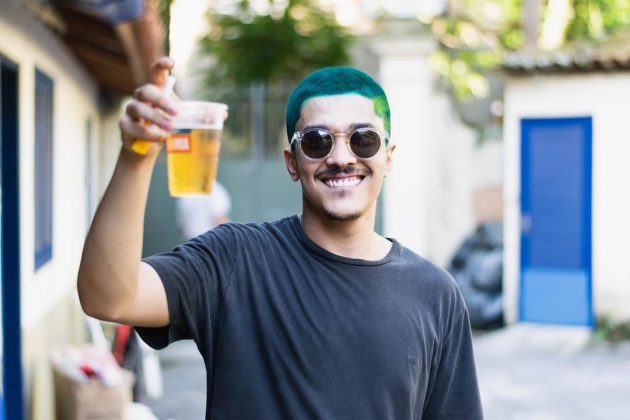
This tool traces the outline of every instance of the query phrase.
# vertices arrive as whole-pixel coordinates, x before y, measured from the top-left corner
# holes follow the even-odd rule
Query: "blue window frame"
[[[20,199],[19,182],[19,66],[0,54],[0,204],[1,208],[0,227],[1,232],[0,261],[2,292],[0,303],[2,323],[0,330],[2,337],[2,347],[0,351],[2,367],[2,395],[0,399],[0,419],[5,418],[10,420],[23,418],[23,381],[21,367],[20,278],[20,227],[19,208]]]
[[[54,88],[52,79],[36,68],[35,73],[35,155],[34,159],[35,165],[34,189],[35,193],[35,253],[34,257],[36,270],[42,266],[52,258],[53,222],[53,94]]]

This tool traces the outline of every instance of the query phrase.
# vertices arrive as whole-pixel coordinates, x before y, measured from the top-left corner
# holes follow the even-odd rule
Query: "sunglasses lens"
[[[326,156],[331,150],[333,142],[330,134],[316,130],[311,130],[303,133],[300,143],[302,151],[309,157],[315,159],[320,159]]]
[[[353,133],[350,139],[350,145],[353,152],[357,157],[366,159],[374,156],[379,150],[381,146],[381,137],[376,131],[370,130],[361,130]]]

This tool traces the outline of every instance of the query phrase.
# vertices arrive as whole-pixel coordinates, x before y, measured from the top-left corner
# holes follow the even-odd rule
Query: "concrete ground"
[[[563,420],[567,419],[594,420],[630,420],[630,342],[615,345],[592,342],[590,331],[579,328],[518,324],[511,327],[475,338],[475,351],[480,388],[486,420]]]
[[[591,342],[590,331],[584,329],[522,324],[518,324],[495,332],[475,335],[474,343],[480,387],[486,420],[630,420],[630,342],[614,345]],[[202,360],[192,342],[179,342],[160,352],[163,370],[165,394],[161,400],[146,402],[160,420],[188,420],[203,419],[205,412],[205,371]]]
[[[158,400],[148,400],[144,402],[160,420],[203,420],[205,416],[206,392],[206,377],[205,366],[194,342],[188,340],[174,343],[165,349],[158,352],[162,368],[164,395]]]

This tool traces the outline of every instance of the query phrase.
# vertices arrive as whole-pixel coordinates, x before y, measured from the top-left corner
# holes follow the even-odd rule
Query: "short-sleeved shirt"
[[[165,287],[171,323],[163,328],[137,328],[141,337],[154,348],[161,348],[178,339],[194,339],[201,353],[207,369],[207,396],[206,419],[450,419],[482,419],[467,311],[457,286],[448,273],[393,240],[389,254],[376,261],[347,258],[331,253],[316,244],[304,233],[297,215],[276,221],[259,224],[224,224],[168,252],[145,259],[158,273]]]

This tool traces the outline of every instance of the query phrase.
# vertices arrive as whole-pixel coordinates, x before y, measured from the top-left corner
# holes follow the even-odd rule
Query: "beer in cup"
[[[208,194],[212,192],[217,173],[223,123],[227,113],[227,105],[221,103],[194,101],[181,101],[178,107],[178,113],[174,120],[175,130],[171,131],[166,141],[169,192],[171,196],[178,196]]]

